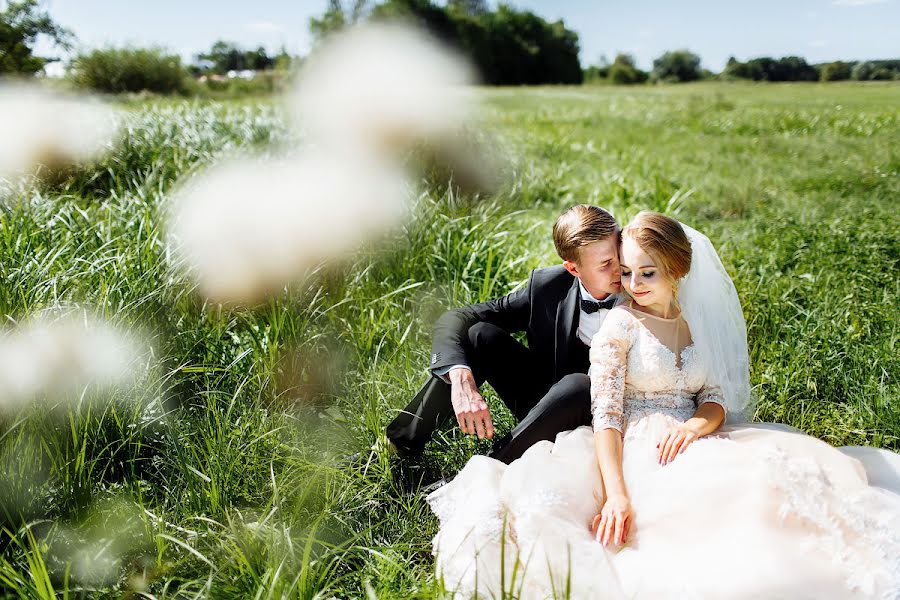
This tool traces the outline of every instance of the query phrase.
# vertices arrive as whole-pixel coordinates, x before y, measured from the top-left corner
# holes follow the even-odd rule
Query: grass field
[[[239,146],[281,144],[290,137],[279,110],[266,100],[228,104],[153,102],[130,105],[129,130],[108,158],[61,183],[14,193],[0,213],[0,311],[15,321],[53,307],[95,307],[115,323],[143,328],[153,340],[155,365],[135,389],[117,392],[126,402],[108,403],[93,393],[63,411],[39,405],[0,417],[0,597],[66,597],[245,598],[399,598],[439,596],[429,547],[437,525],[422,499],[398,493],[386,455],[356,473],[338,468],[337,457],[369,447],[426,376],[432,323],[445,308],[497,297],[524,283],[530,269],[556,262],[549,231],[562,208],[582,201],[605,206],[623,223],[640,209],[662,210],[709,234],[739,289],[748,323],[758,420],[791,424],[836,445],[863,444],[900,450],[900,276],[900,110],[900,84],[790,85],[700,84],[664,87],[503,89],[484,91],[486,122],[496,131],[495,156],[507,179],[495,198],[465,200],[423,180],[414,221],[393,236],[388,249],[366,251],[352,264],[323,273],[254,311],[225,311],[194,298],[166,264],[161,212],[175,179]],[[429,447],[423,464],[427,480],[457,471],[471,455],[488,447],[447,427]],[[495,396],[488,395],[501,435],[513,424]]]

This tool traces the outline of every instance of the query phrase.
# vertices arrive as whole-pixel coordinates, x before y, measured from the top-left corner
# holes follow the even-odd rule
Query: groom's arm
[[[525,287],[500,298],[447,311],[437,321],[434,328],[431,362],[431,372],[438,376],[446,374],[453,367],[467,367],[468,363],[465,353],[465,347],[469,328],[480,322],[491,323],[510,333],[527,330],[531,312],[531,292],[534,272],[533,270]]]

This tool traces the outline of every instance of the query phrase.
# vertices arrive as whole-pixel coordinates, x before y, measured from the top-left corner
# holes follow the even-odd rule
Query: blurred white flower
[[[333,36],[316,49],[301,71],[291,105],[304,131],[320,144],[357,147],[378,152],[404,151],[413,142],[439,139],[454,132],[471,117],[473,106],[473,91],[466,88],[476,82],[473,68],[464,58],[425,34],[404,25],[383,23],[359,26]]]
[[[289,111],[301,126],[307,145],[299,159],[285,159],[276,164],[259,158],[236,159],[207,169],[176,191],[170,221],[170,246],[177,264],[186,269],[198,283],[200,292],[217,302],[251,304],[295,281],[323,262],[342,257],[393,228],[407,216],[409,187],[400,166],[420,142],[430,147],[434,165],[450,173],[462,185],[485,190],[493,182],[477,147],[463,137],[464,129],[474,115],[473,69],[466,60],[421,32],[404,25],[380,23],[356,27],[327,39],[304,65],[295,92],[289,96]]]
[[[122,577],[124,559],[128,556],[131,569],[139,567],[140,563],[150,563],[148,554],[153,553],[152,534],[144,525],[141,508],[122,496],[102,500],[89,507],[86,518],[79,523],[59,523],[41,542],[47,549],[48,566],[52,575],[61,576],[67,570],[73,582],[91,587],[104,587],[116,584]],[[139,574],[133,573],[129,582],[133,588],[143,585]]]
[[[90,383],[111,384],[123,382],[134,376],[139,356],[137,346],[132,338],[106,324],[68,317],[64,317],[54,322],[38,321],[22,326],[0,337],[0,410],[15,408],[37,397],[60,399],[73,392],[77,392]]]
[[[235,160],[217,165],[200,174],[175,193],[170,228],[170,243],[179,263],[193,275],[203,293],[214,300],[224,302],[251,303],[301,277],[305,271],[328,259],[337,258],[358,248],[360,244],[384,233],[401,221],[406,215],[408,186],[401,170],[367,159],[320,152],[275,163],[258,158]]]
[[[56,93],[36,85],[8,83],[0,83],[0,177],[12,177],[23,174],[38,164],[53,166],[91,159],[112,139],[116,128],[115,110],[97,101],[83,97]]]

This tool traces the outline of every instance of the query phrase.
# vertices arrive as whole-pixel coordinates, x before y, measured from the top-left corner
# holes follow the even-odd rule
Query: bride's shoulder
[[[599,333],[604,337],[615,337],[620,338],[628,336],[632,330],[636,321],[635,317],[629,309],[622,305],[611,308],[603,320]]]
[[[625,304],[620,304],[610,309],[610,310],[607,316],[607,320],[611,319],[615,322],[629,323],[636,320],[636,316],[632,308]]]

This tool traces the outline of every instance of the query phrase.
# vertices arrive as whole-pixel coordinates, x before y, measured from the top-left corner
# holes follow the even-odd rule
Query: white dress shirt
[[[602,323],[609,311],[608,309],[600,309],[590,315],[581,309],[580,314],[577,336],[585,345],[590,346],[592,338],[599,330]],[[579,278],[579,283],[582,299],[592,299],[596,300],[587,290]],[[607,295],[603,300],[609,299]]]

